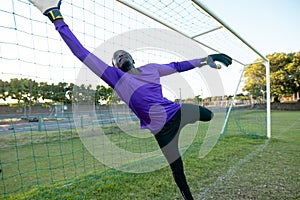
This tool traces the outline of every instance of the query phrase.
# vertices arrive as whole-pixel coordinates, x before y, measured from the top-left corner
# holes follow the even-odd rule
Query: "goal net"
[[[117,174],[121,171],[125,173],[138,173],[149,172],[168,166],[150,132],[139,129],[139,121],[126,105],[116,96],[114,91],[95,75],[74,56],[62,40],[51,22],[34,7],[24,0],[3,1],[0,11],[0,68],[1,99],[0,118],[1,123],[0,136],[0,198],[17,196],[28,198],[32,194],[28,191],[47,191],[45,198],[53,192],[63,190],[66,196],[73,195],[74,190],[70,189],[74,183],[84,186],[74,192],[78,197],[84,198],[87,192],[93,189],[88,183],[90,179],[98,179],[97,186],[117,181]],[[197,1],[165,1],[155,0],[149,1],[105,0],[101,1],[89,0],[64,0],[60,9],[67,24],[84,46],[109,64],[114,51],[121,49],[127,50],[133,55],[136,67],[149,63],[167,63],[202,57],[218,52],[230,55],[233,59],[232,66],[218,70],[211,69],[207,66],[162,78],[163,93],[169,100],[194,103],[210,108],[216,115],[209,125],[198,123],[185,127],[180,142],[180,150],[183,154],[196,140],[201,140],[201,148],[197,149],[200,157],[205,157],[223,136],[229,135],[240,136],[269,137],[268,84],[261,91],[261,95],[254,96],[243,90],[244,82],[248,79],[244,75],[246,67],[253,62],[262,61],[266,66],[267,73],[263,75],[268,82],[268,60],[259,53],[205,7]]]

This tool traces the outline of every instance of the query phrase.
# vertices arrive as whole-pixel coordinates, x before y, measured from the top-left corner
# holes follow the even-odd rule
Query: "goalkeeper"
[[[119,96],[130,108],[137,116],[140,120],[140,125],[142,129],[149,129],[154,135],[162,151],[170,166],[175,181],[184,199],[189,200],[193,198],[185,177],[182,159],[178,147],[178,142],[180,130],[187,124],[199,121],[210,121],[213,117],[213,113],[208,109],[197,105],[174,102],[163,97],[162,92],[162,87],[160,83],[160,77],[168,75],[173,73],[186,71],[197,67],[201,67],[205,65],[218,69],[219,67],[214,61],[218,61],[227,66],[232,63],[232,59],[228,56],[224,54],[215,54],[202,58],[179,62],[174,62],[167,64],[149,64],[136,68],[132,56],[127,52],[123,50],[118,50],[113,54],[112,63],[113,66],[108,65],[99,58],[87,50],[78,40],[68,27],[64,21],[60,11],[61,0],[28,0],[33,4],[45,15],[53,22],[56,29],[75,56],[97,75],[116,91]]]

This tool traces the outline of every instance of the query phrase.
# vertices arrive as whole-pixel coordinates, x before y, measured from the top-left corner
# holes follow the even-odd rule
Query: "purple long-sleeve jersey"
[[[119,96],[130,108],[137,116],[140,120],[140,125],[142,129],[148,128],[151,131],[156,131],[162,128],[166,122],[170,120],[181,107],[180,103],[171,101],[164,97],[162,93],[162,87],[160,83],[160,77],[174,73],[186,71],[200,66],[200,59],[178,62],[174,62],[167,64],[156,64],[152,63],[139,67],[140,73],[134,74],[126,73],[119,69],[108,65],[92,53],[85,48],[83,46],[69,28],[65,22],[60,21],[55,23],[56,29],[75,56],[79,59],[92,71],[114,89]]]

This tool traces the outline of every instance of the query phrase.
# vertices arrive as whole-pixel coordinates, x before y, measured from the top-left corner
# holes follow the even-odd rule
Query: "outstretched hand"
[[[208,56],[207,59],[206,63],[211,67],[214,68],[220,69],[221,67],[221,66],[216,64],[215,61],[217,61],[221,63],[227,67],[232,64],[232,58],[225,54],[221,54],[223,53],[219,54],[213,54]]]
[[[57,19],[62,19],[62,16],[59,10],[60,9],[61,1],[62,0],[29,0],[29,2],[33,4],[36,7],[45,15],[49,17],[49,18],[52,22]]]
[[[61,0],[29,0],[29,2],[33,4],[36,7],[44,14],[48,11],[52,9],[58,9],[60,8]]]

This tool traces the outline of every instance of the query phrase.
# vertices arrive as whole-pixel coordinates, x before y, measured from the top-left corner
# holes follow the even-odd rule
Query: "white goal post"
[[[239,43],[248,48],[249,51],[257,56],[256,58],[260,58],[262,61],[261,63],[265,66],[266,70],[266,110],[267,114],[266,119],[267,123],[266,126],[267,132],[266,134],[268,138],[271,138],[271,109],[270,102],[271,104],[270,83],[270,64],[268,58],[262,54],[244,39],[235,31],[227,24],[202,3],[197,0],[191,0],[200,12],[205,12],[213,21],[209,22],[215,24],[215,28],[211,28],[195,35],[191,36],[185,33],[183,29],[177,28],[170,23],[167,22],[160,19],[152,13],[144,9],[141,5],[145,5],[141,2],[139,4],[135,2],[133,3],[126,0],[117,0],[117,1],[138,12],[146,16],[155,21],[160,23],[166,27],[181,34],[186,37],[187,37],[205,47],[215,52],[223,52],[221,48],[216,47],[218,46],[213,46],[208,43],[201,42],[201,39],[196,39],[200,36],[208,35],[213,32],[216,32],[221,29],[224,30],[236,38]],[[243,66],[243,72],[246,65],[254,64],[254,60],[242,60],[240,54],[233,57],[234,61]],[[225,132],[224,131],[230,112],[228,112],[222,129],[221,134]],[[234,99],[241,82],[243,73],[242,73],[233,98]],[[229,110],[230,111],[233,104],[233,100]]]

